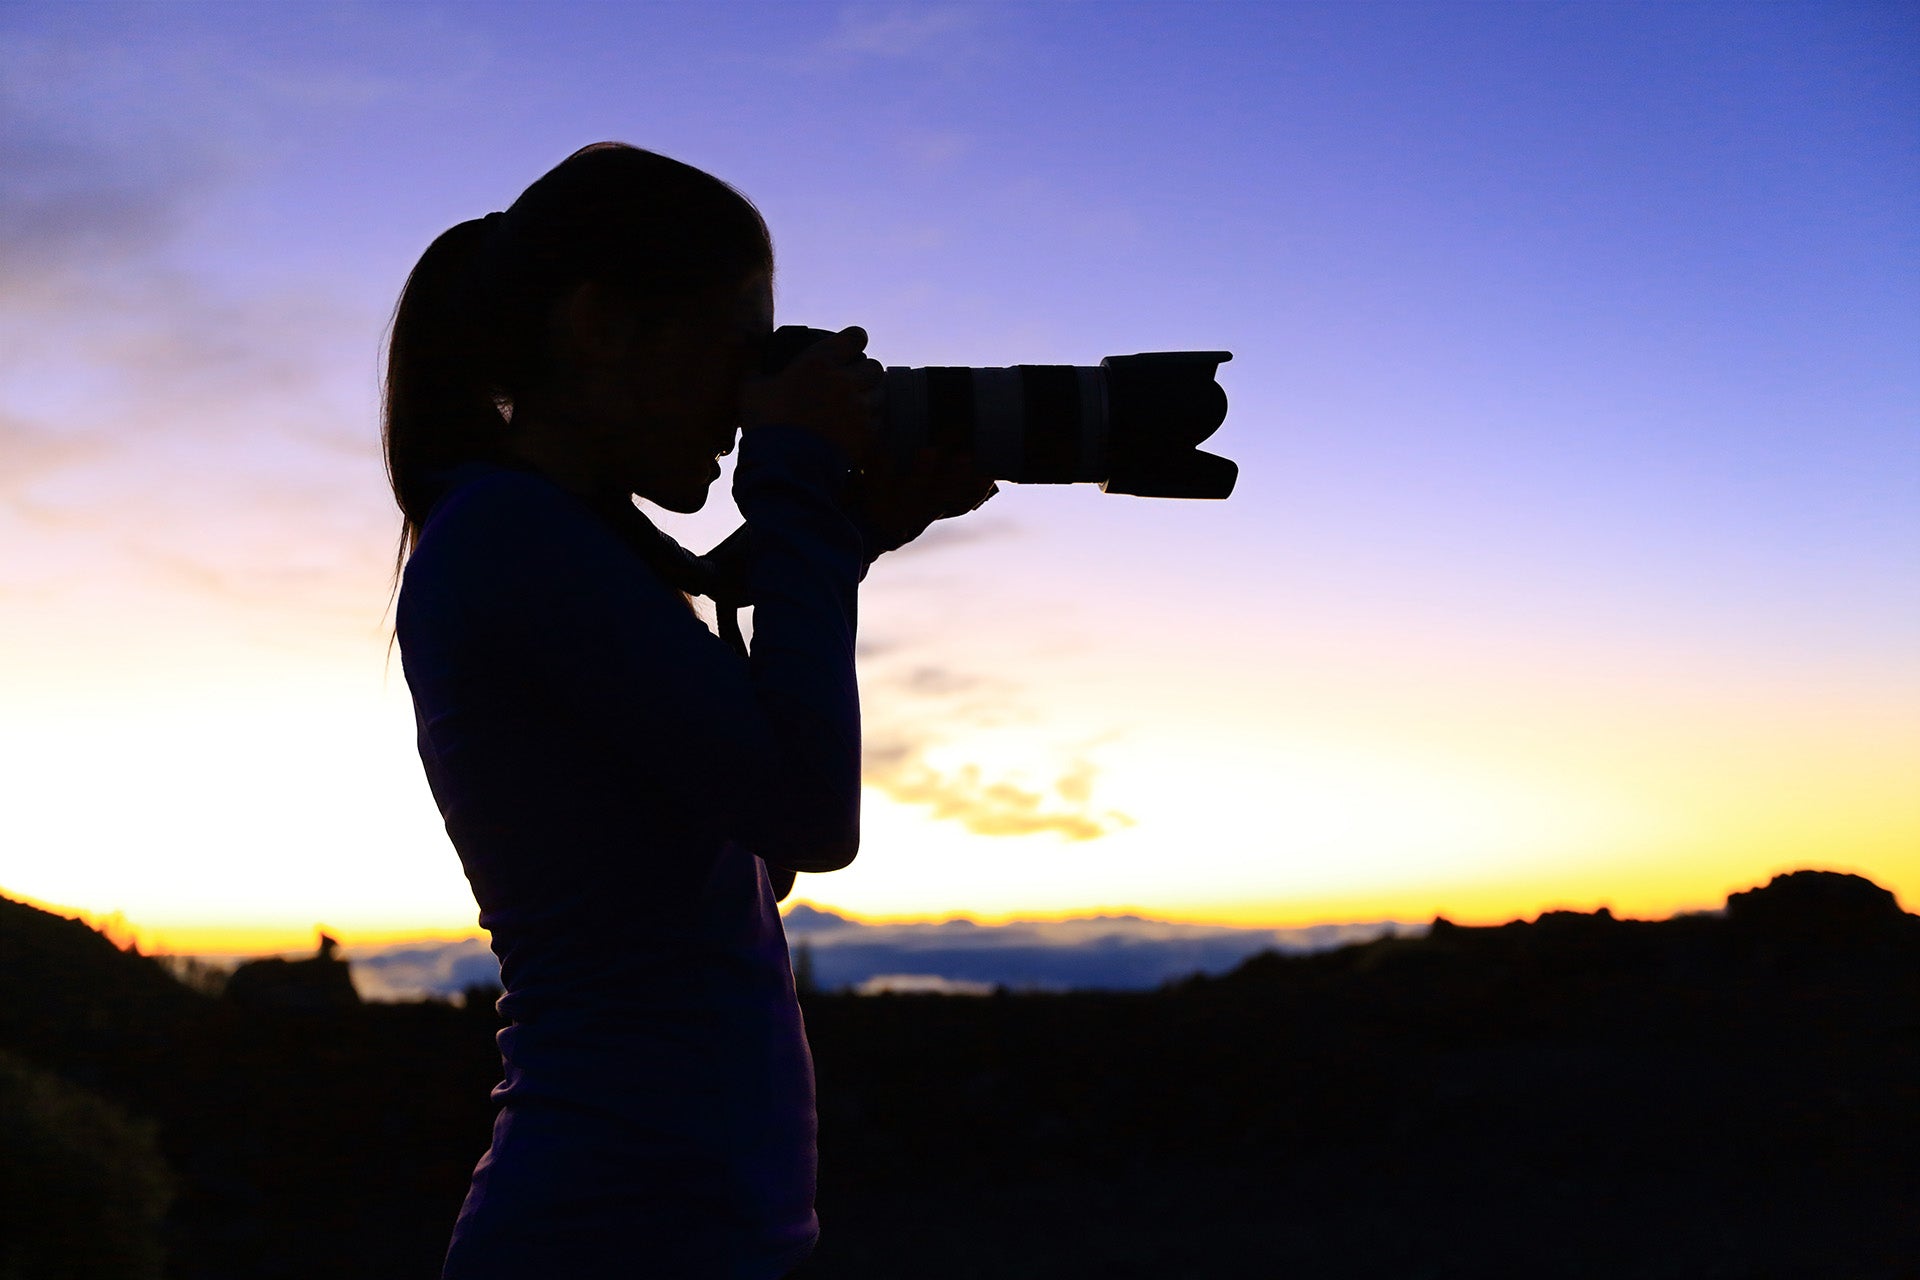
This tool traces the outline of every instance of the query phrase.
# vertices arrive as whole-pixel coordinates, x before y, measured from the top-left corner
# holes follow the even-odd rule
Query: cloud
[[[979,689],[988,682],[982,677],[971,673],[960,672],[947,667],[923,664],[915,667],[904,676],[899,683],[909,692],[929,696],[939,696],[961,693]]]
[[[881,735],[891,741],[930,741],[939,737],[941,728],[983,729],[1030,722],[1034,717],[1020,697],[1019,683],[1001,676],[976,673],[924,659],[903,667],[897,662],[879,671],[869,683],[885,692],[902,695],[919,703],[907,715],[913,730],[897,729]],[[877,653],[911,660],[915,650],[910,646],[881,644]],[[884,721],[884,712],[870,719]]]
[[[1329,924],[1283,929],[1187,924],[1114,914],[1055,921],[979,925],[960,919],[934,923],[868,924],[797,902],[785,914],[785,931],[795,949],[805,944],[816,983],[825,990],[850,989],[866,994],[912,991],[975,994],[1001,986],[1017,989],[1150,989],[1197,972],[1220,974],[1268,948],[1295,954],[1325,950],[1386,936],[1420,936],[1425,926],[1392,922]],[[456,998],[471,987],[497,984],[499,967],[483,938],[425,941],[346,948],[356,986],[366,999]]]
[[[1090,841],[1133,824],[1131,817],[1116,811],[1095,812],[1093,801],[1098,769],[1086,756],[1073,756],[1061,767],[1052,784],[1027,785],[1011,777],[994,777],[976,762],[941,768],[930,757],[930,750],[943,744],[941,737],[924,729],[919,735],[896,728],[869,734],[863,755],[863,781],[900,804],[927,808],[934,819],[957,822],[973,833],[988,836],[1024,836],[1050,833],[1072,842]],[[919,668],[910,679],[945,687],[953,676],[936,668]]]
[[[27,489],[39,478],[62,467],[84,460],[96,453],[98,448],[94,442],[62,436],[7,413],[0,412],[0,503],[15,505],[34,518],[47,519],[49,514],[34,508],[25,498]]]
[[[963,517],[934,523],[914,540],[883,555],[880,561],[881,565],[948,549],[1016,536],[1021,531],[1018,523],[1009,519],[995,519],[976,512]]]
[[[162,243],[177,224],[193,186],[192,175],[167,166],[127,165],[125,156],[106,155],[66,138],[34,134],[18,127],[13,102],[0,97],[0,107],[14,127],[0,134],[0,167],[9,177],[0,187],[0,273],[12,298],[45,286],[73,264],[107,265]]]
[[[734,59],[765,65],[806,77],[843,76],[870,69],[881,70],[910,65],[919,73],[951,82],[961,80],[978,68],[1008,59],[1004,11],[980,4],[909,5],[895,4],[852,4],[841,8],[833,32],[792,52],[734,55]],[[991,13],[998,29],[989,37],[985,21]]]
[[[1009,782],[988,780],[978,765],[969,764],[944,774],[917,758],[869,772],[866,780],[899,803],[928,807],[936,819],[958,821],[973,833],[990,836],[1018,836],[1053,833],[1072,841],[1092,840],[1131,822],[1113,813],[1100,818],[1072,809],[1049,805],[1049,796],[1039,791],[1026,790]]]
[[[316,619],[337,619],[356,637],[378,620],[392,523],[384,504],[372,418],[377,318],[335,298],[324,282],[290,279],[235,284],[182,265],[197,211],[240,176],[247,143],[210,110],[237,106],[229,86],[208,97],[184,92],[192,61],[143,60],[106,45],[82,49],[26,41],[0,70],[0,172],[0,395],[0,514],[30,545],[0,565],[0,593],[60,596],[125,582],[245,612],[258,622],[308,633]]]
[[[0,301],[0,320],[9,330],[35,325],[36,331],[0,352],[0,368],[22,407],[0,418],[0,506],[62,538],[72,550],[90,546],[84,576],[138,580],[296,625],[317,613],[351,614],[356,598],[377,616],[392,523],[385,508],[371,413],[371,341],[364,401],[356,406],[328,356],[346,334],[371,330],[324,299],[270,294],[228,298],[144,258],[123,264],[115,279],[19,310]],[[0,583],[13,583],[32,566],[0,565]]]
[[[862,57],[901,59],[938,51],[960,34],[972,29],[978,16],[972,9],[955,5],[928,8],[853,6],[841,10],[838,29],[819,46],[824,50]]]
[[[899,137],[898,144],[911,164],[925,172],[947,169],[974,149],[974,140],[968,135],[955,130],[911,130]],[[944,243],[944,230],[940,242]]]
[[[1380,936],[1418,936],[1424,928],[1390,921],[1277,929],[1185,924],[1127,916],[1099,916],[1048,922],[1013,921],[1003,925],[980,925],[957,919],[937,923],[863,924],[797,903],[787,913],[785,929],[795,950],[804,943],[815,983],[824,990],[850,989],[861,994],[915,990],[969,995],[985,988],[1145,990],[1197,973],[1221,974],[1267,949],[1298,954],[1369,941]]]
[[[498,987],[500,967],[485,938],[473,937],[449,942],[418,942],[346,949],[355,986],[364,999],[381,1001],[456,997],[473,987]]]
[[[931,974],[882,974],[870,977],[852,986],[855,994],[866,996],[897,994],[902,995],[933,995],[983,997],[994,995],[997,985],[991,983],[953,979]]]
[[[219,131],[143,101],[156,84],[180,72],[145,54],[107,45],[84,48],[24,37],[9,37],[8,57],[0,67],[0,173],[0,280],[6,281],[5,300],[13,306],[78,269],[89,274],[159,248],[183,225],[196,199],[233,171],[232,154],[218,143]]]
[[[862,679],[885,696],[866,700],[862,781],[899,803],[927,809],[935,820],[956,822],[975,834],[990,836],[1055,835],[1071,843],[1092,840],[1135,824],[1127,814],[1096,806],[1098,768],[1088,753],[1118,735],[1112,731],[1070,746],[1045,774],[1052,780],[1035,782],[1030,773],[994,772],[975,760],[951,763],[954,754],[992,753],[996,732],[1015,726],[1026,754],[1031,752],[1028,730],[1039,718],[1023,698],[1020,684],[1004,675],[975,672],[929,657],[924,647],[897,643],[860,656],[872,669]]]
[[[1055,790],[1065,799],[1076,804],[1085,805],[1091,802],[1093,781],[1097,773],[1089,761],[1079,760],[1068,771],[1055,782]]]

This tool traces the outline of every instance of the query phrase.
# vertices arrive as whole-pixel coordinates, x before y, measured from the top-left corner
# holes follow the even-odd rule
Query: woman
[[[772,321],[770,237],[754,206],[723,182],[679,162],[620,144],[599,144],[570,156],[501,213],[459,224],[435,240],[411,275],[395,315],[383,431],[390,477],[404,520],[397,630],[427,775],[502,965],[500,1113],[454,1230],[445,1277],[780,1277],[813,1249],[815,1142],[812,1069],[775,901],[795,872],[833,871],[852,860],[858,843],[860,736],[854,657],[857,586],[873,556],[986,496],[961,459],[926,460],[907,478],[863,474],[881,371],[856,327],[815,344],[774,377],[757,371]],[[631,503],[635,494],[676,512],[699,510],[739,429],[734,494],[752,535],[745,590],[755,607],[751,656],[716,639],[690,608],[702,566],[664,540]]]

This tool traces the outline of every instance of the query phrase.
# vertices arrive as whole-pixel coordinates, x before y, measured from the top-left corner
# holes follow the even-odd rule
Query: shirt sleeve
[[[748,666],[753,692],[773,738],[779,777],[768,782],[789,789],[775,813],[758,815],[758,830],[744,834],[744,842],[772,863],[796,871],[830,870],[851,861],[858,848],[861,752],[860,710],[855,667],[858,586],[867,565],[862,537],[836,501],[850,470],[846,453],[824,438],[796,427],[768,424],[745,434],[733,485],[735,500],[754,535],[754,554],[749,571],[750,595],[754,602],[754,635]],[[798,820],[792,831],[780,830],[786,815]]]

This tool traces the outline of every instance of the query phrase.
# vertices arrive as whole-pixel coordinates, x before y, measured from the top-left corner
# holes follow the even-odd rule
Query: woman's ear
[[[623,363],[630,358],[638,337],[638,323],[630,309],[598,282],[586,280],[559,299],[554,312],[554,336],[563,360],[576,367],[589,368]]]

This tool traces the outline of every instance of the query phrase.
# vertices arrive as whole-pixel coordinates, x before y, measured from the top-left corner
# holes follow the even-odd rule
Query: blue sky
[[[0,335],[0,608],[7,612],[6,759],[43,803],[14,816],[0,888],[170,929],[453,930],[472,913],[416,773],[379,622],[393,524],[372,441],[379,338],[406,269],[440,229],[498,207],[578,144],[617,137],[706,167],[757,201],[777,241],[779,321],[864,326],[887,364],[1087,363],[1131,350],[1226,349],[1231,415],[1214,444],[1244,469],[1229,503],[1158,503],[1020,488],[874,574],[863,602],[871,763],[867,852],[852,871],[805,886],[823,904],[879,915],[1140,910],[1260,922],[1513,913],[1613,898],[1647,910],[1704,904],[1786,865],[1844,865],[1911,895],[1920,883],[1920,460],[1920,270],[1920,20],[1911,6],[1827,4],[796,4],[768,5],[12,5],[0,19],[0,163]],[[67,800],[106,778],[206,833],[177,847],[165,878],[127,859],[136,815],[72,817]],[[725,496],[675,531],[702,546],[732,525]],[[295,839],[276,818],[319,793],[327,816]]]

